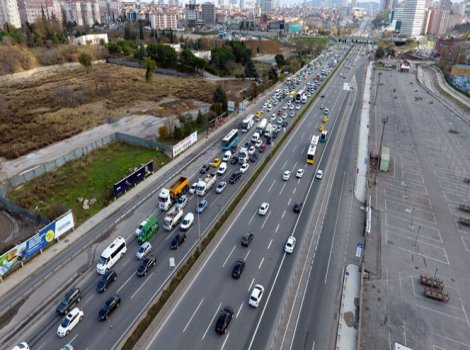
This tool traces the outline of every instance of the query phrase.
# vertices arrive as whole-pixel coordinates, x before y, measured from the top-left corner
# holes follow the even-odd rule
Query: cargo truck
[[[204,196],[214,185],[216,181],[216,174],[208,174],[204,179],[200,179],[197,184],[196,188],[196,192],[198,196]]]
[[[142,227],[141,226],[140,231],[137,237],[138,243],[141,244],[148,241],[159,229],[158,218],[153,216],[146,220],[146,224]]]
[[[183,209],[175,207],[173,207],[167,214],[164,219],[164,226],[163,226],[165,230],[170,231],[177,225],[182,218],[183,216]]]
[[[189,178],[185,177],[179,177],[177,181],[172,184],[169,189],[165,188],[162,189],[159,195],[159,208],[164,211],[167,211],[177,200],[180,196],[188,191],[189,187]]]
[[[249,131],[252,127],[254,123],[254,116],[253,114],[250,114],[242,121],[242,125],[241,129],[242,133],[245,133]]]
[[[265,118],[263,118],[258,124],[256,127],[256,131],[260,133],[263,132],[266,127],[268,123],[268,120]]]
[[[273,132],[275,128],[273,124],[269,123],[266,128],[264,132],[264,136],[267,137],[271,137]]]

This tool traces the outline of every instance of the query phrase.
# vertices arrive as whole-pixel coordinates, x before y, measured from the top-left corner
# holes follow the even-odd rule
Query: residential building
[[[426,12],[425,3],[426,0],[405,0],[404,13],[403,21],[401,27],[400,34],[405,36],[416,37],[421,36],[423,32]]]
[[[38,19],[43,16],[47,19],[55,18],[60,22],[62,22],[62,15],[59,2],[56,0],[17,0],[21,23],[34,23]]]
[[[215,24],[216,15],[215,6],[212,2],[206,2],[201,5],[201,19],[207,24]]]
[[[21,22],[19,10],[18,5],[16,0],[0,0],[0,28],[4,27],[5,23],[8,23],[12,25],[17,28],[21,28]]]
[[[151,28],[154,29],[160,30],[169,29],[175,30],[177,29],[178,19],[177,15],[178,14],[165,11],[160,11],[153,13],[149,13],[149,19]]]
[[[73,0],[62,0],[61,5],[62,13],[66,21],[71,22],[76,22],[80,26],[85,25],[92,26],[96,23],[107,23],[113,18],[102,18],[101,13],[101,5],[98,1],[94,0],[85,1]],[[104,11],[107,11],[106,7]]]
[[[273,0],[260,0],[260,4],[261,12],[263,13],[267,13],[273,9]]]
[[[121,12],[122,6],[122,5],[121,1],[117,0],[98,0],[100,16],[101,18],[100,23],[108,23],[117,21],[118,18]]]
[[[73,45],[98,45],[102,43],[100,42],[108,43],[108,35],[106,34],[87,34],[89,35],[84,35],[77,37],[73,39]]]
[[[446,10],[434,8],[430,8],[428,11],[426,24],[424,32],[426,35],[430,35],[441,36],[447,33],[449,28],[449,24],[450,12]]]
[[[199,11],[199,5],[195,4],[186,4],[185,7],[185,19],[188,26],[192,27],[196,26],[196,25],[200,18]]]

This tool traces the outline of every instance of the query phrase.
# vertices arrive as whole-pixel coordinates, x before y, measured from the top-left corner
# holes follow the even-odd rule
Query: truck
[[[294,101],[295,101],[296,93],[296,91],[291,91],[290,94],[291,100]]]
[[[139,225],[139,232],[137,236],[138,243],[141,244],[148,241],[159,229],[159,226],[157,217],[153,216],[148,219],[147,219],[145,224],[141,228]]]
[[[217,179],[216,174],[209,174],[203,179],[199,179],[199,180],[196,187],[196,192],[198,196],[204,196],[214,185]]]
[[[181,176],[171,185],[169,189],[165,188],[162,188],[158,198],[159,204],[159,208],[164,211],[167,211],[177,200],[180,196],[188,191],[189,187],[189,178]]]
[[[263,118],[258,124],[256,127],[256,131],[261,133],[262,132],[263,132],[266,127],[268,123],[268,120],[265,118]]]
[[[254,116],[253,114],[249,114],[242,122],[242,126],[241,129],[242,133],[246,133],[247,132],[253,127],[254,121]]]
[[[163,226],[165,230],[170,231],[177,225],[182,218],[183,216],[183,209],[175,207],[173,207],[167,214],[164,219],[164,226]]]
[[[264,132],[264,136],[267,137],[271,137],[273,132],[275,129],[274,125],[270,123],[266,126],[266,128]]]

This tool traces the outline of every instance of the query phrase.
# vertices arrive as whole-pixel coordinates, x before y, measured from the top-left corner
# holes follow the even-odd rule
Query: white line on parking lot
[[[204,334],[203,335],[202,339],[201,339],[202,341],[205,337],[210,327],[213,322],[213,320],[214,320],[222,305],[222,303],[220,303],[215,312]]]
[[[264,261],[264,257],[263,257],[259,265],[258,269],[260,269]]]
[[[282,218],[284,218],[286,212],[285,209],[282,215]]]
[[[269,193],[273,186],[275,182],[275,181],[274,179],[271,185],[268,190],[268,194]]]
[[[204,301],[204,297],[203,297],[193,313],[187,323],[184,329],[183,328],[183,333],[185,332],[190,323],[197,312],[199,308],[203,302]]]
[[[266,223],[267,222],[271,212],[269,212],[261,227],[263,229]]]
[[[145,280],[141,285],[132,295],[130,299],[132,300],[135,296],[142,288],[147,282],[148,281],[149,281],[154,273],[152,272],[148,277],[148,278],[143,277]]]
[[[270,247],[273,241],[273,239],[271,239],[267,247],[267,249],[270,249]],[[278,224],[278,226],[279,226],[279,225]]]
[[[243,306],[244,302],[243,301],[240,305],[238,310],[236,314],[236,317],[237,319]]]
[[[278,224],[275,230],[275,232],[277,232],[280,226],[280,224]]]
[[[135,277],[135,276],[133,273],[126,281],[116,292],[117,293],[119,293],[130,280],[130,279]]]
[[[222,266],[223,268],[230,257],[236,247],[236,245],[234,245],[232,249],[224,262]]]
[[[254,282],[255,279],[253,278],[248,289],[248,291],[250,291]]]

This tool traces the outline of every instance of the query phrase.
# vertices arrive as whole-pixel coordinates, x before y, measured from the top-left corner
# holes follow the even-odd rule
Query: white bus
[[[314,159],[316,151],[316,146],[310,145],[308,149],[307,156],[307,160],[305,161],[309,164],[314,164]]]
[[[105,274],[127,251],[126,242],[124,238],[119,236],[105,249],[101,255],[100,259],[97,264],[97,273],[101,274]]]
[[[302,96],[303,96],[305,92],[302,88],[301,90],[297,91],[296,96],[296,101],[297,103],[301,103]]]
[[[313,135],[311,140],[310,145],[315,146],[317,146],[319,141],[319,136]]]

